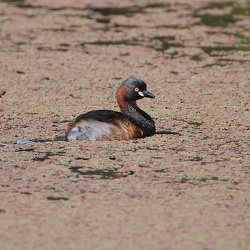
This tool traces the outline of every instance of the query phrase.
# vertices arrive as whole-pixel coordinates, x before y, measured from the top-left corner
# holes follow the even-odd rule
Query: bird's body
[[[77,117],[69,126],[69,128],[65,138],[69,141],[76,140],[127,140],[149,136],[155,134],[155,125],[153,119],[136,105],[136,100],[142,99],[144,97],[155,98],[155,96],[147,91],[145,82],[135,78],[129,78],[123,82],[117,92],[117,100],[119,107],[120,105],[121,112],[109,110],[96,110],[88,112]]]

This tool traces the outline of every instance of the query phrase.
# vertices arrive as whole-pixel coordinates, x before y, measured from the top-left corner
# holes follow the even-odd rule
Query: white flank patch
[[[94,141],[110,135],[112,134],[113,129],[113,125],[95,120],[93,119],[87,119],[89,120],[84,120],[77,123],[70,131],[67,135],[67,140],[71,141],[74,140],[89,140]]]

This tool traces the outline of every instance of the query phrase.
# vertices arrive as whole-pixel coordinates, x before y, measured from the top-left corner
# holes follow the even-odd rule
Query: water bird
[[[88,140],[92,141],[111,140],[129,140],[137,138],[141,138],[154,135],[156,132],[154,120],[144,111],[137,106],[136,101],[145,97],[150,98],[155,98],[155,95],[147,91],[147,86],[144,81],[136,78],[127,78],[118,89],[116,96],[121,112],[110,110],[95,110],[79,115],[74,121],[69,124],[69,127],[64,139],[68,141],[79,140]]]

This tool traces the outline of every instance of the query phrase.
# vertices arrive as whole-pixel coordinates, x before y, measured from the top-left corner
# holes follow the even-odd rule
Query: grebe
[[[109,110],[96,110],[88,112],[77,117],[73,122],[69,124],[69,128],[65,138],[67,141],[78,140],[89,140],[93,141],[98,140],[127,140],[154,135],[156,133],[155,124],[152,118],[145,112],[136,105],[136,101],[145,97],[151,98],[155,98],[155,96],[147,91],[145,82],[135,78],[128,78],[122,83],[117,92],[117,101],[120,108],[121,112]]]

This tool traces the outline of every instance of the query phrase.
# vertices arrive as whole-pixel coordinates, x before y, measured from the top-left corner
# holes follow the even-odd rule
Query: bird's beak
[[[151,98],[155,98],[155,95],[154,95],[146,90],[138,92],[140,96],[145,97]]]

